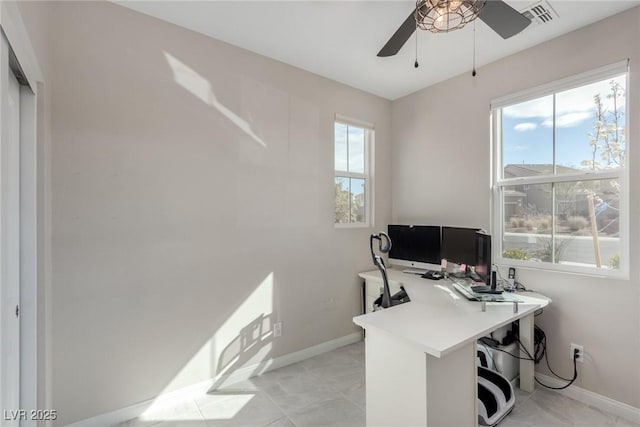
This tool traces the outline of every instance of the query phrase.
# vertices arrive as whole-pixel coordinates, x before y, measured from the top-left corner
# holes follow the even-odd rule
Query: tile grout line
[[[333,390],[350,403],[354,405],[357,408],[365,412],[366,415],[366,410],[362,408],[342,392],[325,381],[318,375],[315,374],[308,369],[306,367],[302,366],[307,372],[307,373],[316,378],[324,384],[324,385]],[[364,363],[362,363],[354,357],[352,358],[361,364],[364,365]]]
[[[267,398],[281,411],[285,418],[290,421],[293,425],[297,427],[297,425],[290,417],[288,412],[284,410],[281,406],[277,404],[270,394],[266,391],[260,390],[261,393],[264,393]],[[274,423],[275,421],[271,423],[263,427],[268,427],[269,425]],[[292,366],[293,364],[291,365],[286,365],[288,366]],[[278,381],[275,382],[278,383]]]
[[[298,426],[291,417],[290,412],[281,407],[266,390],[260,390],[260,392],[264,393],[269,400],[280,410],[283,414],[294,426],[298,427]],[[291,364],[281,368],[280,369],[297,365],[301,367],[306,373],[314,377],[319,378],[313,374],[305,367],[299,362],[295,363]],[[274,383],[280,385],[279,380],[274,381]],[[311,405],[311,403],[300,409],[306,408]],[[269,427],[267,425],[263,427]]]
[[[313,372],[313,371],[302,364],[302,361],[285,366],[290,367],[298,365],[302,369],[304,373],[310,376],[334,393],[334,397],[320,400],[316,402],[310,403],[296,410],[303,410],[313,405],[321,404],[336,399],[343,399],[359,410],[365,412],[367,411],[351,399],[344,393],[324,380],[322,376]],[[263,395],[273,404],[292,425],[298,427],[292,418],[291,413],[287,411],[276,402],[269,392],[257,384],[257,392]],[[211,426],[205,416],[202,408],[196,399],[188,399],[196,406],[197,412],[207,427]],[[363,361],[355,355],[349,353],[339,352],[337,353],[343,355],[350,360],[357,362],[359,367],[364,367]],[[283,419],[283,416],[264,425],[263,427],[267,427]],[[272,383],[280,385],[280,380],[273,380]],[[162,423],[162,420],[149,426],[152,427]],[[334,353],[336,350],[332,350],[330,353]],[[264,376],[259,374],[259,377]]]
[[[340,393],[340,392],[330,385],[325,382],[321,377],[317,375],[312,372],[306,367],[299,362],[296,363],[305,371],[305,373],[315,378],[329,388],[334,391]],[[323,399],[314,403],[310,403],[297,410],[302,410],[307,408],[315,404],[326,402],[333,399]],[[297,425],[291,418],[288,412],[282,408],[274,401],[273,403],[280,409],[295,426]],[[268,397],[273,401],[271,396]]]
[[[209,427],[209,424],[203,413],[201,408],[197,401],[195,399],[191,399],[196,406],[196,407],[206,426]]]
[[[315,373],[305,366],[300,362],[295,362],[297,363],[286,366],[291,366],[298,365],[303,369],[305,373],[311,376],[338,395],[333,398],[319,400],[318,402],[308,404],[297,410],[302,410],[316,404],[327,402],[335,399],[336,398],[341,398],[353,405],[358,409],[366,413],[362,408],[350,399],[343,393],[328,383],[320,376]],[[298,426],[291,417],[290,413],[276,403],[269,393],[261,390],[268,398],[287,418],[294,426]],[[354,357],[350,357],[360,364],[364,364]]]

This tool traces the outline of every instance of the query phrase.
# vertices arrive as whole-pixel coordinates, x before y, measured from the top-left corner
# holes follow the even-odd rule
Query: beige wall
[[[392,184],[393,203],[392,218],[397,222],[445,224],[491,228],[490,201],[491,160],[489,132],[489,107],[491,99],[510,94],[625,59],[630,57],[630,132],[628,136],[631,174],[631,271],[630,280],[612,280],[524,269],[518,271],[519,280],[528,286],[550,296],[554,304],[536,319],[548,335],[549,359],[556,372],[571,377],[570,342],[584,345],[586,361],[578,366],[579,376],[576,385],[638,408],[640,403],[640,266],[637,262],[640,252],[640,197],[637,186],[640,176],[640,151],[634,142],[640,138],[640,122],[636,121],[640,107],[638,94],[640,50],[638,46],[640,11],[638,8],[480,68],[476,78],[465,74],[392,102],[393,141]],[[538,367],[541,372],[548,373],[544,367]]]
[[[376,230],[390,220],[390,102],[106,2],[54,3],[52,7],[53,119],[53,403],[63,424],[127,406],[222,373],[358,332],[350,319],[360,311],[360,283],[355,273],[372,267],[367,247],[370,229],[333,229],[333,121],[335,112],[376,124]],[[283,321],[283,337],[273,340],[268,333],[273,321]],[[240,335],[246,337],[261,336],[249,347],[241,348]]]
[[[360,309],[356,272],[371,267],[365,243],[370,230],[334,230],[332,223],[332,117],[335,112],[376,123],[376,231],[391,221],[391,189],[393,189],[393,221],[490,226],[489,188],[490,168],[488,107],[490,99],[631,57],[630,114],[640,109],[634,89],[640,82],[637,74],[639,13],[637,9],[482,68],[475,80],[465,74],[392,103],[108,3],[19,3],[45,76],[43,108],[47,116],[53,107],[53,131],[46,126],[41,139],[52,135],[54,242],[51,336],[53,343],[51,402],[46,405],[60,412],[60,425],[120,408],[172,389],[267,358],[275,357],[354,332],[350,317]],[[587,356],[577,385],[640,408],[640,267],[632,264],[630,281],[605,280],[531,270],[518,272],[520,280],[554,298],[554,304],[538,319],[549,336],[550,361],[562,374],[570,374],[569,342],[584,344]],[[235,363],[237,338],[245,325],[270,327],[271,320],[284,321],[284,336],[272,342],[267,336]],[[639,259],[640,196],[631,186],[631,260]],[[640,156],[631,143],[632,182],[638,182]],[[632,122],[629,141],[640,135],[637,122]]]

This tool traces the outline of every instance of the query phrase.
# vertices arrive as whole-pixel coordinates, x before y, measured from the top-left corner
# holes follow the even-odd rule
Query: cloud
[[[509,145],[504,147],[505,152],[520,152],[529,150],[532,148],[528,145],[524,145],[520,144],[518,145]]]
[[[593,112],[575,112],[571,113],[560,115],[556,118],[556,122],[555,124],[557,128],[562,128],[575,127],[581,124],[583,121],[588,120],[593,118]],[[550,118],[546,119],[542,122],[542,126],[549,128],[553,126],[553,120]]]
[[[514,126],[514,130],[519,131],[517,132],[522,132],[534,130],[537,128],[537,124],[530,122],[524,122],[518,124]]]
[[[605,112],[611,112],[614,108],[613,99],[609,98],[610,93],[610,84],[612,80],[626,87],[624,76],[619,76],[598,82],[557,93],[555,106],[556,122],[559,127],[568,127],[575,126],[589,117],[594,118],[595,110],[594,96],[599,93]],[[502,111],[505,116],[517,119],[537,119],[543,122],[543,126],[551,127],[553,112],[553,95],[549,95],[506,107]],[[624,108],[624,101],[619,99],[617,107]]]
[[[513,118],[547,118],[553,113],[553,96],[546,96],[544,97],[535,99],[503,108],[502,112],[505,116]]]

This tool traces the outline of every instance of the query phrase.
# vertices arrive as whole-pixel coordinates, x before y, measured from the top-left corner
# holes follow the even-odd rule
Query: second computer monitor
[[[476,234],[476,253],[475,272],[482,282],[489,284],[491,284],[492,261],[491,260],[491,236],[478,231]]]
[[[478,229],[472,228],[450,227],[442,227],[442,257],[448,261],[458,264],[464,264],[471,266],[476,265],[476,233]]]

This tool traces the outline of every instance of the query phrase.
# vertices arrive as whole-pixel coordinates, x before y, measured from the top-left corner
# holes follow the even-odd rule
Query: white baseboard
[[[579,387],[575,386],[571,386],[566,389],[560,390],[553,390],[561,394],[583,403],[624,418],[632,422],[640,424],[640,409]],[[536,377],[541,381],[550,386],[557,387],[565,385],[566,383],[546,375],[536,373]]]
[[[250,378],[315,356],[362,340],[362,332],[357,332],[321,344],[275,358],[266,360],[256,364],[239,369],[228,375],[223,375],[168,393],[153,398],[133,405],[70,424],[68,427],[84,427],[111,426],[138,417],[154,405],[169,406],[183,401],[201,396],[211,389],[216,389],[224,385],[246,380]]]

